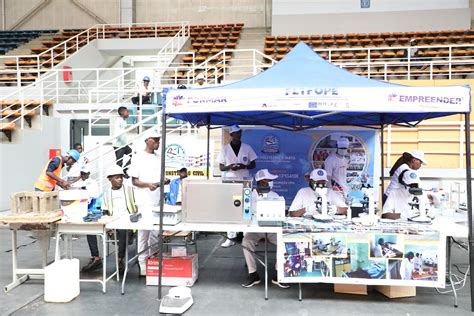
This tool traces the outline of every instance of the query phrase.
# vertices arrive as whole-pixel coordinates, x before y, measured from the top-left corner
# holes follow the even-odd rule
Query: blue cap
[[[143,81],[150,81],[150,78],[148,76],[144,76]]]
[[[71,157],[72,158],[77,162],[78,161],[80,157],[80,153],[76,150],[74,149],[72,149],[67,152],[67,156]]]

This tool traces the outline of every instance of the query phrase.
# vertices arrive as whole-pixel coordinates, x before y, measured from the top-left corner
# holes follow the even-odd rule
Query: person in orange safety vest
[[[69,189],[70,185],[67,181],[60,178],[62,169],[64,165],[71,166],[79,160],[80,156],[79,151],[72,149],[67,152],[65,156],[60,156],[50,159],[44,168],[41,174],[35,183],[34,187],[36,192],[50,192],[54,191],[56,185],[60,186],[61,188],[66,190]]]

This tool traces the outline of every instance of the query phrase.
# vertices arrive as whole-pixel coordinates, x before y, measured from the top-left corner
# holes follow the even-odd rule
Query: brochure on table
[[[407,223],[381,223],[374,227],[365,227],[349,224],[335,223],[317,224],[311,220],[301,219],[290,221],[298,223],[284,228],[278,239],[278,275],[280,281],[288,283],[336,283],[353,284],[415,286],[424,287],[445,287],[446,245],[446,238],[428,225],[419,225]]]

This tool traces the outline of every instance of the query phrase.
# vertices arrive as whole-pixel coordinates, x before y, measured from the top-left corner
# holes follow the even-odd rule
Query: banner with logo
[[[192,138],[176,137],[167,138],[165,153],[166,151],[165,163],[166,173],[166,177],[170,178],[174,178],[178,176],[178,170],[184,167],[188,169],[188,176],[193,177],[207,177],[207,141]],[[210,161],[210,177],[212,177],[213,163],[212,158]],[[213,153],[213,144],[211,141],[210,146],[210,152]]]
[[[385,87],[323,87],[268,88],[262,89],[225,89],[221,88],[211,89],[171,90],[166,96],[166,113],[177,113],[235,112],[250,111],[314,111],[400,113],[457,112],[470,112],[470,88],[462,86],[422,87],[389,86]]]
[[[288,206],[291,202],[300,188],[308,186],[308,182],[304,178],[304,174],[316,168],[321,168],[331,152],[335,152],[337,140],[347,139],[349,143],[349,148],[346,156],[349,162],[346,172],[349,197],[356,200],[364,197],[360,191],[362,185],[370,184],[375,190],[374,196],[378,196],[378,190],[380,174],[380,149],[378,132],[374,130],[355,128],[325,129],[321,128],[295,132],[269,128],[244,128],[242,136],[242,141],[250,145],[255,151],[258,156],[253,174],[260,169],[267,169],[280,177],[274,181],[274,191],[283,196]]]

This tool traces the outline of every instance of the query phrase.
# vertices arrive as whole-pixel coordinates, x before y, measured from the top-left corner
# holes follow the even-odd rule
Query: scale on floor
[[[191,295],[191,289],[187,287],[179,286],[178,287],[174,287],[170,289],[167,295],[162,298],[159,310],[160,313],[169,314],[182,314],[190,308],[193,303],[193,299]]]
[[[163,225],[176,225],[181,222],[182,218],[182,211],[181,205],[170,205],[166,204],[164,205],[163,216]],[[159,207],[154,207],[152,210],[154,215],[153,217],[153,221],[155,224],[159,224],[160,218],[160,207],[158,206]]]

